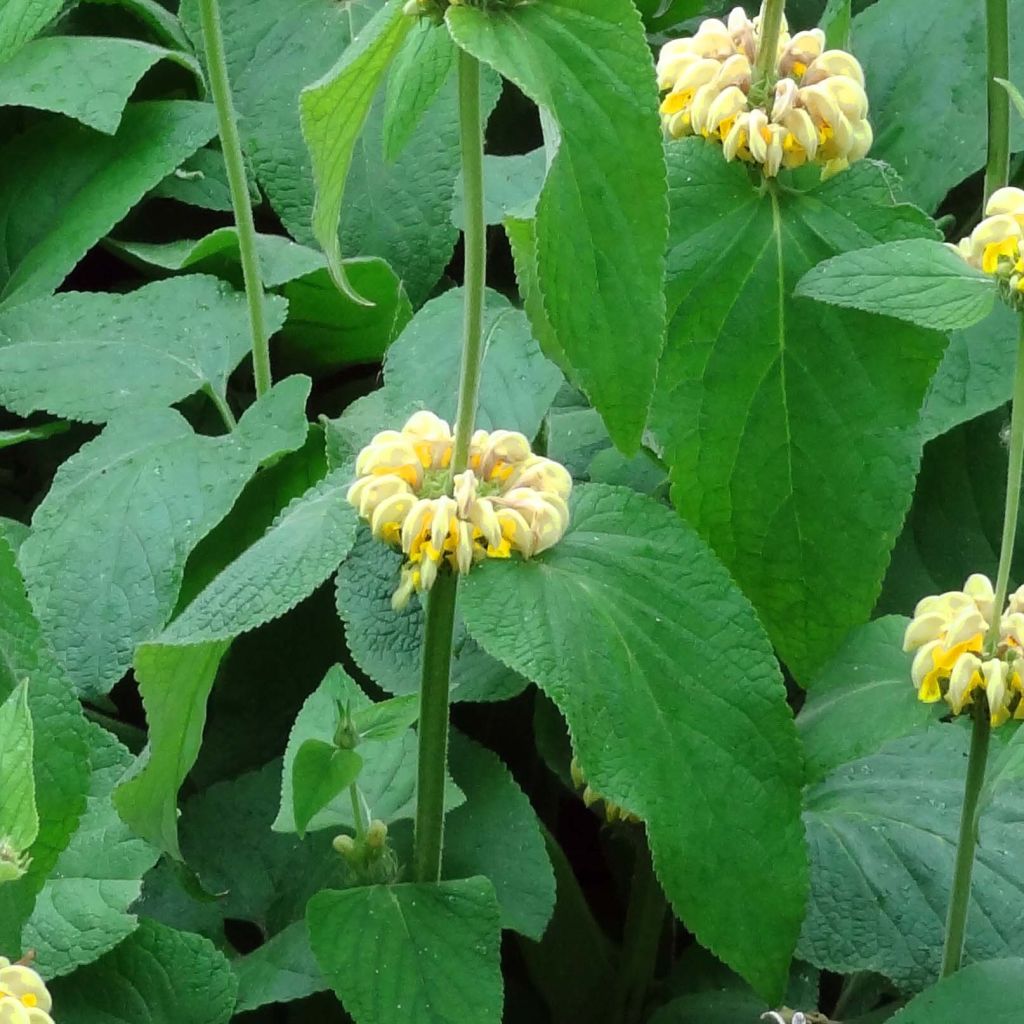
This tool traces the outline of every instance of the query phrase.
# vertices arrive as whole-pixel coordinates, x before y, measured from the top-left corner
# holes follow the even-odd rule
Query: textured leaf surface
[[[71,292],[22,304],[0,313],[0,402],[22,416],[42,410],[77,420],[104,422],[132,407],[172,405],[205,386],[224,397],[228,377],[250,350],[251,338],[244,295],[211,277],[192,276],[153,283],[128,294]],[[268,330],[272,333],[283,324],[286,306],[278,296],[265,299]]]
[[[5,305],[47,295],[56,289],[89,248],[127,214],[143,195],[215,134],[215,120],[212,105],[187,101],[155,101],[132,105],[125,113],[116,135],[104,136],[80,124],[46,119],[8,142],[0,152],[0,228],[6,241],[0,256],[0,300]]]
[[[875,139],[870,155],[890,163],[902,178],[909,197],[927,210],[935,209],[950,188],[984,165],[986,144],[985,29],[985,5],[948,0],[922,5],[916,0],[880,0],[855,17],[852,31],[855,53],[865,68]],[[1024,79],[1024,20],[1020,16],[1019,0],[1011,0],[1010,29],[1011,79]],[[1023,138],[1015,132],[1015,150],[1020,148]]]
[[[198,755],[206,718],[206,704],[226,645],[214,643],[182,647],[147,644],[140,646],[135,656],[134,670],[145,709],[148,726],[148,748],[129,777],[118,786],[113,798],[119,814],[134,832],[179,859],[177,793]]]
[[[945,336],[894,321],[791,297],[793,286],[808,270],[832,254],[902,237],[931,236],[933,229],[915,207],[891,205],[891,184],[882,168],[865,162],[807,193],[758,194],[743,167],[723,161],[720,150],[697,139],[669,145],[672,233],[669,260],[669,335],[650,426],[672,471],[673,503],[709,542],[755,605],[784,661],[799,679],[806,679],[836,648],[851,627],[867,620],[910,498],[920,455],[918,410],[945,343]]]
[[[967,328],[984,319],[992,310],[998,292],[992,277],[972,267],[943,244],[933,240],[923,238],[898,241],[844,253],[827,260],[810,270],[798,283],[794,295],[890,317],[939,331]]]
[[[226,958],[206,939],[150,921],[143,921],[136,932],[102,959],[53,986],[54,999],[64,1020],[78,1024],[226,1024],[232,1015],[235,999],[236,981]]]
[[[279,617],[307,597],[334,572],[351,549],[356,533],[357,520],[354,510],[344,498],[351,481],[351,472],[342,469],[327,477],[289,505],[264,536],[219,574],[194,600],[160,637],[161,644],[191,644],[232,638]]]
[[[484,216],[487,224],[501,224],[509,217],[532,216],[547,173],[547,158],[545,150],[541,147],[527,154],[506,156],[484,155]],[[463,186],[461,175],[456,182],[454,204],[452,214],[453,223],[461,229],[463,225]]]
[[[798,953],[818,966],[845,973],[869,969],[890,978],[904,991],[919,991],[937,977],[953,867],[969,733],[960,722],[894,741],[875,754],[842,767],[807,792],[805,817],[812,864],[811,898]],[[1020,735],[995,747],[986,784],[988,802],[983,806],[967,927],[966,958],[974,961],[1023,953],[1024,939],[1019,928],[1019,893],[1024,881],[1024,842],[1019,825],[1024,809],[1019,783]]]
[[[888,616],[854,630],[832,660],[809,682],[807,698],[797,718],[797,727],[803,746],[809,781],[817,781],[836,767],[875,752],[889,740],[920,731],[938,722],[934,708],[918,701],[912,686],[910,671],[912,656],[902,651],[902,639],[908,620],[899,616]]]
[[[337,748],[330,742],[312,739],[302,743],[291,762],[292,774],[292,803],[297,833],[302,837],[311,819],[339,795],[347,791],[356,780],[362,767],[362,759],[354,750]]]
[[[223,212],[230,212],[232,208],[226,169],[221,151],[210,146],[199,150],[185,161],[153,189],[150,195],[155,198],[168,198],[197,207]],[[255,206],[259,199],[259,192],[255,182],[249,180],[250,195]],[[107,244],[111,245],[111,240],[107,238]]]
[[[232,965],[238,979],[238,993],[236,1012],[241,1013],[271,1003],[297,1000],[329,988],[311,950],[306,921],[300,920],[288,926],[253,952],[234,961]]]
[[[628,449],[636,449],[645,420],[664,337],[664,304],[665,176],[656,112],[657,94],[650,54],[637,11],[627,0],[552,0],[496,12],[463,7],[448,10],[447,21],[458,44],[502,73],[556,120],[561,135],[537,208],[537,267],[545,312],[581,386],[604,417],[615,442]]]
[[[40,624],[78,690],[93,695],[106,692],[130,666],[136,643],[152,637],[161,629],[175,604],[188,551],[225,515],[258,465],[272,456],[300,446],[308,430],[303,409],[310,382],[298,376],[282,382],[246,412],[232,435],[202,438],[173,410],[148,410],[124,414],[60,467],[49,493],[34,514],[32,533],[22,546],[18,557]]]
[[[36,805],[33,769],[33,725],[28,702],[28,681],[24,680],[0,704],[0,835],[15,855],[24,854],[36,839],[39,829],[39,818]]]
[[[465,581],[460,605],[471,634],[488,652],[540,684],[568,720],[580,766],[594,789],[645,819],[658,877],[683,921],[699,940],[771,998],[780,996],[803,910],[807,870],[798,811],[802,766],[782,683],[768,644],[746,600],[696,534],[660,504],[624,489],[586,484],[574,492],[571,530],[557,546],[535,560],[480,565]]]
[[[44,28],[61,11],[61,0],[5,0],[4,6],[0,8],[0,60],[6,60]]]
[[[502,1016],[502,983],[499,958],[499,914],[493,888],[484,877],[434,884],[379,886],[321,892],[310,901],[307,916],[314,953],[342,1003],[358,1024],[376,1024],[381,1021],[406,1024],[498,1024]]]
[[[159,852],[143,840],[134,837],[115,811],[111,798],[114,787],[132,759],[122,744],[97,726],[91,726],[88,735],[92,771],[86,809],[78,829],[62,853],[41,892],[23,934],[23,948],[36,950],[39,969],[45,977],[61,976],[97,959],[133,932],[138,922],[129,909],[141,893],[143,875],[158,860]]]
[[[1020,994],[1024,984],[1024,959],[1003,959],[967,965],[951,977],[943,980],[919,995],[891,1018],[892,1024],[937,1024],[941,1021],[965,1021],[975,1019],[990,1024],[1016,1024],[1020,1014]]]
[[[199,74],[198,64],[183,54],[133,39],[51,36],[33,40],[21,48],[12,59],[0,64],[0,101],[5,105],[16,105],[57,112],[73,118],[94,129],[109,134],[116,132],[125,107],[141,77],[161,59],[170,59]]]
[[[443,878],[460,878],[481,874],[491,881],[501,909],[501,927],[515,930],[539,942],[552,915],[555,902],[555,879],[537,817],[527,798],[500,759],[489,750],[459,735],[452,736],[449,761],[453,779],[465,794],[466,802],[447,816],[445,823]]]

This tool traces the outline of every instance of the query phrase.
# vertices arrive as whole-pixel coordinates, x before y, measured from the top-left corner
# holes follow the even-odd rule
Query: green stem
[[[456,575],[442,568],[427,598],[420,697],[418,771],[414,855],[414,878],[421,882],[434,882],[440,879],[443,846],[444,796],[449,724],[449,686],[457,584]]]
[[[943,952],[940,977],[948,977],[960,968],[964,944],[968,911],[970,902],[971,880],[978,835],[978,803],[984,780],[991,728],[987,703],[981,699],[975,699],[972,709],[973,724],[958,842]]]
[[[663,932],[667,905],[665,897],[656,876],[647,844],[641,839],[638,843],[625,925],[623,946],[616,986],[613,1020],[625,1024],[638,1024],[642,1017],[646,996],[657,965],[657,957]]]
[[[767,102],[771,97],[776,80],[777,68],[778,46],[785,6],[785,0],[764,0],[761,10],[761,16],[758,48],[752,74],[751,94],[757,96],[759,102]]]
[[[475,58],[460,49],[458,66],[459,88],[459,111],[463,178],[464,256],[464,324],[460,382],[451,470],[453,476],[466,469],[474,426],[483,358],[483,323],[486,265],[486,245],[483,178],[483,133],[480,96],[480,64]]]
[[[237,421],[225,398],[218,393],[212,386],[207,385],[204,390],[216,408],[229,432],[237,426]]]
[[[1008,0],[986,0],[988,127],[988,151],[985,180],[985,202],[994,192],[1008,183],[1010,144],[1010,102],[1008,93],[995,79],[1009,80],[1009,47]]]
[[[1000,617],[1006,601],[1016,536],[1024,459],[1024,314],[1019,323],[1019,338],[1013,392],[1007,478],[1007,486],[1000,554],[995,590],[994,614],[986,644],[989,653],[993,652],[1000,639]]]
[[[361,840],[364,838],[368,825],[363,809],[363,803],[362,796],[357,783],[355,781],[350,785],[349,790],[353,814],[354,827],[357,840]]]
[[[449,720],[449,688],[457,586],[457,577],[442,565],[427,601],[420,700],[417,801],[415,826],[414,875],[418,881],[437,881],[440,876],[443,846],[444,792]],[[465,304],[463,345],[451,476],[466,470],[475,418],[483,357],[483,314],[486,273],[485,228],[483,197],[483,134],[480,97],[480,67],[476,59],[460,50],[458,64],[460,137],[464,190],[465,258],[464,290]]]
[[[217,114],[219,135],[225,162],[236,227],[251,330],[254,375],[257,397],[269,390],[272,382],[269,352],[269,342],[264,315],[263,292],[256,242],[256,234],[236,116],[231,93],[217,0],[198,0],[210,83]]]

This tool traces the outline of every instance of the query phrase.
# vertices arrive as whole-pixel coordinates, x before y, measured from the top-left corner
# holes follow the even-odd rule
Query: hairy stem
[[[349,788],[355,833],[358,840],[363,840],[368,826],[364,812],[362,795],[357,783],[353,782]]]
[[[1010,152],[1010,102],[1008,93],[995,79],[1009,79],[1009,49],[1008,0],[986,0],[988,129],[988,150],[985,179],[985,202],[998,189],[1006,185],[1008,180]]]
[[[269,341],[264,314],[264,299],[256,241],[256,235],[242,151],[229,81],[217,0],[199,0],[199,5],[207,65],[218,121],[218,130],[226,168],[236,227],[251,331],[254,376],[257,397],[269,390],[272,382],[269,352]]]
[[[990,734],[989,712],[985,700],[976,698],[972,707],[973,725],[952,887],[947,918],[940,977],[946,977],[956,972],[961,964],[970,899],[971,883],[978,833],[978,803],[984,781]]]
[[[443,848],[444,790],[448,740],[450,671],[458,579],[443,564],[427,601],[420,700],[417,801],[415,829],[414,872],[417,881],[437,881],[440,876]],[[483,196],[483,133],[480,96],[480,66],[476,59],[460,50],[458,66],[460,138],[464,187],[465,259],[464,288],[464,330],[451,479],[467,467],[477,405],[483,355],[483,314],[486,273],[485,227]]]
[[[771,96],[775,83],[777,70],[778,43],[784,14],[785,0],[764,0],[761,10],[760,37],[755,63],[752,72],[752,94],[756,94],[763,102]]]

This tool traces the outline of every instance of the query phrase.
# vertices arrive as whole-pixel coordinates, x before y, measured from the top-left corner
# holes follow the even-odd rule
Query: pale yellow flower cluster
[[[954,714],[959,714],[972,703],[975,692],[985,692],[992,726],[1001,725],[1011,717],[1024,719],[1024,683],[1021,673],[1024,650],[1024,586],[1011,595],[1001,616],[998,640],[993,649],[985,649],[995,610],[995,597],[991,582],[985,575],[975,574],[966,579],[963,590],[925,597],[919,602],[904,637],[904,651],[916,651],[911,670],[912,679],[921,701],[929,703],[945,699]]]
[[[0,956],[0,1024],[54,1024],[49,1012],[52,1007],[52,999],[42,979],[36,971],[22,963],[13,964],[6,958]]]
[[[429,591],[443,562],[455,571],[467,574],[475,563],[485,558],[508,558],[514,550],[527,559],[551,547],[562,537],[570,521],[567,501],[573,485],[568,471],[556,461],[533,454],[526,436],[510,430],[476,431],[471,439],[468,469],[456,475],[449,495],[449,476],[454,440],[449,424],[429,411],[415,413],[400,431],[388,430],[377,434],[356,460],[357,480],[348,491],[348,500],[369,523],[374,536],[405,553],[407,559],[392,603],[397,611],[406,606],[413,592]]]
[[[790,36],[784,20],[775,61],[774,97],[768,96],[763,108],[751,98],[752,77],[760,45],[761,17],[750,20],[742,8],[734,8],[725,23],[715,18],[703,21],[694,37],[670,41],[661,48],[657,66],[659,90],[668,91],[660,107],[665,133],[674,138],[696,135],[721,142],[725,157],[760,164],[766,177],[775,177],[781,167],[794,168],[810,162],[822,165],[822,177],[829,177],[865,156],[873,140],[862,68],[854,57],[843,50],[825,50],[825,34],[817,28]]]
[[[619,821],[629,824],[639,824],[641,819],[637,816],[620,805],[611,801],[596,791],[587,783],[577,759],[573,757],[570,764],[570,774],[575,787],[582,790],[582,800],[587,808],[591,808],[598,803],[603,803],[604,816],[607,823],[612,824]]]
[[[972,266],[994,276],[1008,288],[1011,299],[1024,294],[1024,190],[1014,187],[1004,187],[993,193],[986,205],[985,217],[968,237],[956,244],[948,243],[950,248],[957,252]]]

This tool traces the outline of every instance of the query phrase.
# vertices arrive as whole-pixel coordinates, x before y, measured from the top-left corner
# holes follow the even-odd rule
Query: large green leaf
[[[771,649],[748,603],[699,537],[663,505],[624,489],[585,484],[574,492],[571,529],[558,545],[535,560],[482,564],[464,582],[460,606],[471,634],[486,651],[537,682],[558,705],[569,724],[580,765],[594,789],[645,819],[657,874],[677,913],[702,942],[772,1000],[781,993],[803,911],[807,865],[798,810],[802,768],[792,719]]]
[[[21,415],[43,410],[73,419],[102,423],[133,407],[170,405],[205,387],[226,401],[227,378],[250,350],[251,338],[244,295],[211,277],[191,276],[151,284],[130,293],[67,293],[22,304],[0,313],[0,402]],[[273,296],[265,299],[268,331],[275,332],[284,321],[285,301]]]
[[[0,152],[0,226],[6,242],[0,257],[0,300],[5,305],[47,295],[57,288],[90,247],[120,221],[145,193],[213,136],[216,127],[212,105],[187,101],[155,101],[130,105],[115,136],[103,136],[80,124],[55,119],[44,120],[9,141]]]
[[[328,985],[311,950],[306,922],[301,920],[288,926],[254,951],[233,961],[233,968],[238,978],[238,997],[235,1012],[249,1011],[270,1003],[282,1003],[300,999],[326,989]]]
[[[959,723],[896,740],[877,753],[843,766],[807,792],[805,818],[812,865],[811,898],[798,952],[811,963],[842,973],[867,970],[885,975],[906,991],[917,991],[933,981],[938,973],[957,839],[969,731]],[[1021,734],[1004,744],[996,743],[987,781],[988,800],[981,817],[967,928],[966,955],[969,961],[1024,954],[1024,935],[1021,931],[1019,895],[1024,883],[1024,842],[1019,825],[1024,810],[1019,781]]]
[[[0,64],[0,103],[57,112],[73,118],[92,128],[108,134],[116,132],[124,109],[139,81],[147,71],[163,58],[173,61],[200,75],[198,64],[185,54],[132,39],[50,36],[28,42],[9,60]]]
[[[97,962],[58,982],[52,989],[58,1014],[63,1020],[77,1024],[227,1024],[233,1013],[237,984],[227,959],[206,939],[150,921],[143,921],[135,933]]]
[[[703,534],[757,608],[778,650],[798,679],[805,678],[833,652],[851,627],[867,619],[911,495],[920,454],[918,410],[945,343],[944,336],[894,321],[791,297],[794,285],[809,269],[833,254],[900,237],[930,236],[935,231],[915,207],[892,205],[893,183],[881,167],[865,162],[806,193],[755,189],[744,166],[725,163],[719,149],[698,139],[669,144],[672,227],[669,260],[669,334],[650,425],[671,469],[675,507]]]
[[[210,643],[193,646],[171,647],[158,644],[142,644],[135,655],[134,668],[149,727],[147,750],[114,794],[114,803],[123,820],[139,835],[179,859],[177,793],[198,755],[206,717],[206,705],[226,643]]]
[[[797,284],[794,294],[839,306],[892,317],[927,328],[943,331],[970,327],[982,320],[991,312],[997,296],[997,286],[992,276],[972,267],[960,256],[938,241],[924,238],[913,238],[842,253],[809,270]]]
[[[910,669],[912,657],[902,650],[902,639],[908,620],[900,616],[889,616],[874,621],[853,631],[835,656],[808,684],[809,693],[796,721],[803,747],[809,782],[817,781],[838,766],[875,752],[889,740],[920,731],[938,722],[934,708],[918,701],[911,683]]]
[[[942,0],[922,5],[918,0],[879,0],[860,13],[853,22],[854,51],[865,68],[875,139],[871,155],[892,164],[904,180],[910,199],[929,210],[936,208],[950,188],[984,165],[986,145],[986,45],[984,4]],[[1012,67],[1010,77],[1018,81],[1024,78],[1024,20],[1020,16],[1019,0],[1009,0],[1015,12],[1010,18]]]
[[[7,882],[12,878],[4,873],[17,868],[17,858],[26,853],[37,837],[39,829],[39,817],[36,805],[33,766],[33,724],[28,702],[28,680],[18,685],[0,705],[0,840],[3,844],[3,853],[0,857],[0,881]]]
[[[552,0],[486,12],[466,5],[448,9],[447,22],[457,43],[511,80],[558,123],[558,148],[538,204],[536,226],[538,275],[545,313],[576,380],[605,418],[613,439],[626,449],[636,449],[644,425],[664,336],[665,175],[656,109],[657,93],[650,53],[636,9],[628,0]]]
[[[93,961],[131,934],[138,920],[129,908],[140,895],[143,875],[157,860],[160,852],[132,834],[119,818],[111,800],[113,788],[131,761],[130,753],[113,737],[94,724],[88,734],[92,772],[86,809],[77,831],[59,857],[53,871],[40,892],[32,914],[23,931],[22,949],[35,949],[40,971],[47,977],[63,975]]]
[[[6,60],[44,28],[61,10],[61,0],[6,0],[0,11],[0,60]]]
[[[184,610],[158,639],[163,644],[194,644],[217,640],[228,640],[281,616],[311,594],[336,570],[355,542],[357,522],[355,511],[344,498],[351,481],[351,472],[341,468],[292,502],[281,514],[264,536],[221,572]]]
[[[985,1024],[1016,1024],[1020,1017],[1021,992],[1024,987],[1024,959],[1002,959],[967,965],[953,975],[918,995],[891,1019],[891,1024],[939,1024],[943,1022],[964,1022],[976,1020]]]
[[[310,153],[317,194],[313,215],[313,231],[325,254],[333,277],[343,291],[351,291],[344,273],[338,232],[345,187],[356,143],[368,115],[375,94],[392,59],[412,26],[412,20],[403,13],[401,0],[388,0],[346,49],[337,65],[320,80],[304,89],[300,98],[302,131]]]
[[[34,514],[32,532],[20,549],[19,560],[39,622],[76,687],[85,694],[106,693],[130,665],[136,643],[151,638],[162,628],[174,607],[188,551],[224,516],[261,462],[301,444],[308,429],[303,408],[310,382],[296,376],[283,381],[245,413],[235,431],[225,437],[199,437],[177,411],[156,409],[125,413],[60,467],[51,489]]]
[[[320,893],[310,901],[307,917],[314,953],[340,999],[357,1024],[498,1024],[502,1017],[502,984],[499,953],[499,911],[493,888],[484,877],[449,882],[366,887]]]

